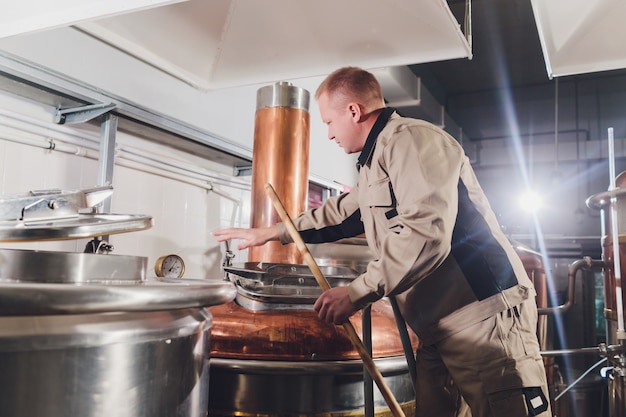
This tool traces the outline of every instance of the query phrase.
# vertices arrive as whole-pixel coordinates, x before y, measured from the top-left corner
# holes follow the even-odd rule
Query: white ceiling
[[[5,1],[0,18],[0,38],[65,26],[72,25],[200,89],[205,90],[322,75],[344,65],[355,65],[367,68],[402,66],[472,57],[472,49],[459,23],[451,13],[447,0],[389,0],[382,2],[364,2],[360,0],[318,0],[310,2],[291,0],[54,0]],[[578,74],[626,68],[626,27],[621,23],[626,14],[626,3],[622,0],[578,0],[556,1],[531,0],[548,77]]]
[[[566,0],[559,1],[531,0],[546,65],[548,77],[589,73],[626,68],[626,26],[623,21],[626,16],[626,0]]]
[[[179,2],[183,0],[51,0],[3,0],[1,4],[2,13],[0,15],[0,38],[12,36],[65,26],[87,20],[120,14]]]

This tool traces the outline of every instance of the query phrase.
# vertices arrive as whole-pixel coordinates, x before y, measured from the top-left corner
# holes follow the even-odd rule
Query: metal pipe
[[[363,368],[364,390],[364,399],[365,417],[374,417],[374,383],[373,379],[367,370],[367,368],[364,364]],[[363,343],[369,355],[372,356],[373,352],[372,333],[372,318],[371,305],[366,307],[362,311],[362,333]]]
[[[392,307],[404,351],[407,362],[409,372],[414,388],[416,387],[416,360],[415,356],[405,321],[399,309],[395,296],[390,296],[389,300]]]
[[[310,123],[308,91],[285,82],[281,82],[263,87],[257,90],[257,100],[255,120],[252,169],[252,201],[250,226],[254,228],[271,226],[279,220],[272,208],[272,204],[264,189],[265,183],[271,183],[276,187],[276,191],[283,201],[289,215],[294,217],[306,209],[307,203]],[[255,261],[298,264],[302,264],[302,256],[293,245],[283,245],[279,242],[273,241],[260,246],[248,248],[248,261]]]
[[[558,94],[558,77],[555,80],[555,116],[554,139],[555,158],[554,163],[554,172],[557,173],[559,168],[558,164],[559,162],[559,150],[558,133],[559,135],[558,126],[559,105]]]
[[[50,136],[63,141],[84,146],[84,142],[88,141],[94,144],[91,148],[98,149],[99,136],[97,134],[83,130],[72,129],[66,125],[60,125],[51,123],[32,117],[20,114],[4,109],[0,109],[0,119],[4,119],[3,124],[46,137]]]
[[[57,151],[69,154],[83,156],[87,156],[87,150],[76,146],[62,144],[58,143],[51,139],[44,139],[40,140],[20,137],[2,133],[1,140],[5,140],[16,143],[35,147],[52,151]],[[97,158],[97,156],[92,155],[92,158]]]
[[[105,185],[112,184],[115,161],[115,149],[118,121],[118,117],[108,112],[103,118],[100,129],[100,142],[98,164],[98,185]],[[111,211],[111,199],[109,198],[104,201],[99,209],[102,212],[107,213]],[[107,241],[109,236],[103,238]]]
[[[98,136],[92,133],[68,128],[64,125],[49,124],[37,119],[14,113],[0,108],[0,125],[20,130],[24,132],[41,136],[47,140],[46,145],[43,146],[35,140],[20,139],[3,134],[7,140],[51,150],[58,150],[66,153],[89,157],[97,160],[100,140]],[[133,154],[156,163],[142,162],[163,169],[170,167],[176,168],[180,171],[185,171],[181,175],[194,177],[203,180],[249,191],[251,186],[248,182],[236,181],[228,177],[213,173],[194,165],[172,159],[117,143],[116,148],[116,157],[128,159],[139,162],[138,158],[130,158],[127,154]],[[70,148],[67,144],[76,145]],[[48,143],[53,144],[48,147]]]
[[[619,245],[617,206],[617,198],[612,196],[610,207],[613,248],[614,272],[616,287],[615,286],[617,321],[618,321],[616,336],[618,340],[623,341],[626,337],[626,333],[624,330],[624,322],[622,298],[621,267]],[[608,135],[609,165],[610,184],[609,191],[614,191],[616,187],[615,158],[613,128],[608,128]]]
[[[623,355],[625,350],[622,344],[612,345],[606,345],[605,343],[601,343],[595,347],[587,347],[566,349],[556,350],[548,350],[540,352],[542,356],[560,356],[582,354],[588,354],[593,353],[597,354],[602,357],[606,357],[618,355]]]
[[[577,260],[570,264],[568,275],[568,285],[567,298],[564,304],[552,307],[538,308],[538,314],[553,314],[566,312],[572,305],[575,301],[576,274],[579,270],[584,268],[591,269],[594,267],[601,267],[605,264],[600,260],[594,260],[589,257],[585,257],[582,259]]]
[[[601,347],[588,347],[586,348],[578,348],[568,349],[554,350],[542,351],[539,353],[543,356],[551,357],[552,356],[564,356],[582,354],[601,354]]]

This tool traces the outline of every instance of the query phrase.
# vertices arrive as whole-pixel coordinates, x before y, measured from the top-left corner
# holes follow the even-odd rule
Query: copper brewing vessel
[[[602,217],[604,233],[601,239],[602,247],[602,259],[604,266],[603,274],[604,284],[604,315],[606,319],[615,322],[618,320],[617,313],[617,291],[618,285],[615,268],[614,243],[614,237],[611,210],[611,201],[614,197],[614,201],[617,217],[617,240],[620,265],[619,266],[623,281],[623,275],[626,271],[626,170],[617,176],[615,181],[616,189],[612,191],[603,192],[592,196],[587,199],[587,205],[591,208],[602,210]],[[626,311],[626,297],[622,297],[622,305],[623,311]],[[623,289],[623,282],[621,285]]]
[[[309,138],[310,134],[309,95],[308,91],[283,82],[268,86],[257,90],[257,107],[255,118],[252,172],[252,190],[251,227],[266,227],[276,224],[279,219],[273,208],[272,204],[264,189],[265,183],[271,183],[283,204],[287,212],[292,218],[306,209],[308,181]],[[278,262],[296,264],[302,264],[303,260],[295,245],[283,245],[279,242],[270,242],[262,246],[249,248],[248,261]]]
[[[224,267],[237,285],[238,293],[234,302],[210,310],[214,318],[211,336],[211,365],[209,414],[216,417],[237,416],[254,417],[281,416],[350,416],[359,417],[363,415],[367,392],[364,388],[364,367],[359,355],[343,327],[328,324],[320,320],[311,305],[322,292],[307,265],[285,264],[273,264],[249,262],[241,266]],[[359,337],[371,339],[372,355],[386,383],[407,415],[414,413],[414,391],[401,338],[390,301],[382,299],[373,304],[371,310],[371,332],[365,332],[363,314],[359,312],[350,318]],[[358,275],[360,270],[334,264],[320,266],[332,286],[346,285]],[[375,416],[391,415],[378,391],[372,390],[374,397],[370,406],[377,410]],[[415,352],[418,342],[417,337],[409,331],[411,350]],[[341,259],[341,250],[334,253]]]
[[[211,345],[211,357],[246,359],[281,360],[285,361],[308,360],[342,360],[359,359],[359,355],[342,327],[326,323],[319,320],[315,311],[311,309],[277,310],[269,311],[255,311],[241,307],[235,301],[221,306],[212,307],[211,311],[214,317],[214,326]],[[384,299],[372,304],[372,357],[402,356],[404,353],[391,306],[388,300]],[[358,334],[362,338],[362,314],[359,312],[350,318]],[[409,330],[413,348],[417,348],[418,341],[416,336]]]

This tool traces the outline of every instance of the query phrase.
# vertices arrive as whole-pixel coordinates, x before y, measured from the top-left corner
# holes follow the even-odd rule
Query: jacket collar
[[[379,135],[382,131],[391,116],[395,111],[395,109],[391,107],[386,107],[379,115],[370,132],[367,138],[364,146],[359,156],[356,166],[358,171],[363,166],[370,163],[373,152]]]

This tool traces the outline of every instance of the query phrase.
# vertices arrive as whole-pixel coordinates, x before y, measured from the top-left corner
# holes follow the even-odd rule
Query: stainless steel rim
[[[140,284],[121,284],[115,281],[111,284],[82,285],[39,283],[0,283],[0,315],[30,316],[35,315],[77,314],[112,312],[135,312],[208,307],[232,301],[236,295],[236,289],[232,283],[223,281],[215,282],[203,280],[181,279],[164,279],[160,280],[148,280]]]
[[[8,241],[13,242],[22,241],[60,240],[85,238],[147,229],[153,226],[153,217],[144,215],[102,214],[81,214],[77,217],[37,222],[9,221],[0,221],[0,241]]]
[[[277,82],[275,84],[263,87],[257,90],[257,110],[260,109],[270,107],[282,107],[287,108],[300,109],[308,112],[309,110],[310,95],[308,91],[300,87],[297,87],[288,82]]]

